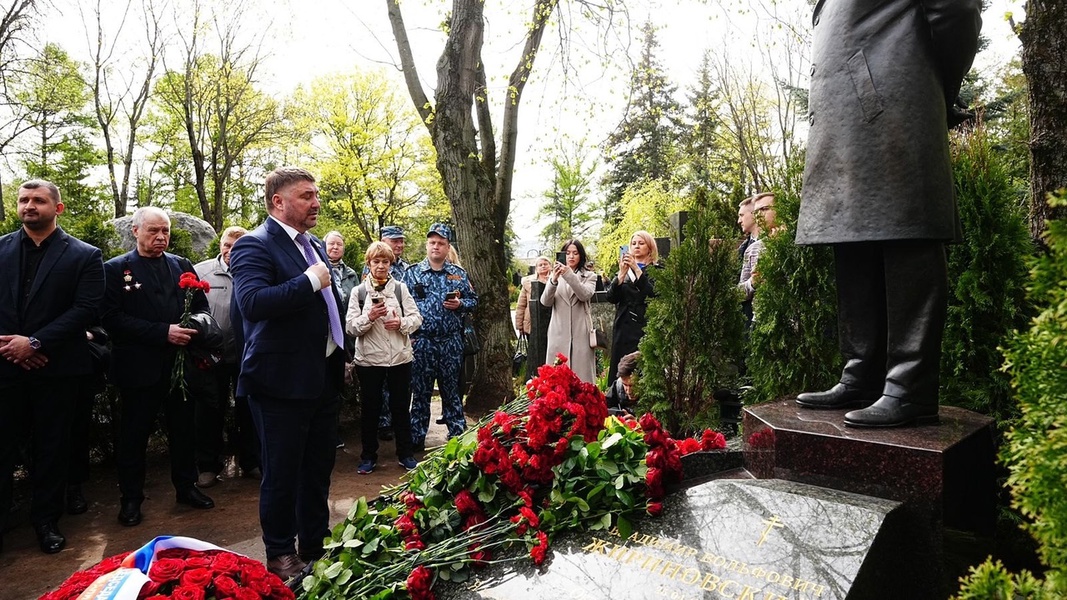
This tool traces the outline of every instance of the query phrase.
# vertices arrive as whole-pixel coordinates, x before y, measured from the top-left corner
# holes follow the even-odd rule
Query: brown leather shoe
[[[295,553],[291,553],[274,557],[267,560],[267,567],[268,571],[276,575],[284,581],[288,580],[296,575],[306,567],[307,563],[300,559],[299,555]]]

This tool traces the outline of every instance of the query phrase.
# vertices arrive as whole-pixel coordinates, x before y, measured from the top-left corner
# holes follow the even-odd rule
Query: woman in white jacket
[[[351,291],[346,318],[346,331],[355,338],[355,370],[360,382],[362,452],[357,474],[368,474],[376,468],[378,447],[377,426],[381,409],[383,384],[388,386],[397,455],[400,465],[407,470],[415,468],[410,431],[410,386],[413,355],[410,334],[422,325],[422,316],[404,283],[391,277],[390,272],[395,256],[390,246],[382,242],[373,242],[367,250],[364,258],[369,271],[363,282]]]

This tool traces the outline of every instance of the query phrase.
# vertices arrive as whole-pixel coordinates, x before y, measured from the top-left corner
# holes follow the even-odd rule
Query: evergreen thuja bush
[[[1067,475],[1067,320],[1067,220],[1051,221],[1046,237],[1050,254],[1039,258],[1031,271],[1030,300],[1042,310],[1031,322],[1029,330],[1014,335],[1005,346],[1005,369],[1010,376],[1020,414],[1010,431],[1000,457],[1010,470],[1008,482],[1013,497],[1012,504],[1029,520],[1024,527],[1037,540],[1039,556],[1048,568],[1042,581],[1025,572],[1015,575],[1007,572],[1000,563],[992,560],[972,569],[957,597],[962,599],[981,598],[1067,598],[1067,496],[1063,490]],[[1049,206],[1067,206],[1065,198],[1052,198]]]
[[[1012,332],[1025,326],[1029,311],[1026,298],[1027,262],[1032,250],[1024,215],[1018,203],[1019,190],[1014,189],[1004,158],[995,153],[984,126],[955,137],[953,147],[954,173],[958,207],[964,234],[962,243],[948,246],[948,271],[951,291],[942,347],[941,376],[941,402],[992,415],[1004,429],[1017,414],[1011,394],[1009,376],[999,368],[1003,361],[1000,347]]]
[[[755,316],[747,359],[747,366],[751,389],[745,396],[746,404],[765,402],[807,391],[827,389],[838,380],[842,366],[836,334],[836,285],[834,279],[833,252],[829,246],[797,246],[794,242],[800,195],[791,191],[775,193],[775,210],[781,231],[762,236],[765,246],[757,264],[758,282],[753,304]]]
[[[738,379],[738,367],[743,356],[743,318],[740,308],[741,295],[736,286],[739,266],[735,249],[731,243],[722,242],[720,236],[730,230],[725,223],[710,223],[707,214],[697,210],[686,224],[684,241],[671,251],[662,270],[657,271],[655,285],[656,295],[648,304],[646,333],[640,344],[642,362],[638,410],[652,412],[675,437],[718,425],[720,413],[712,394],[721,389],[734,389]]]

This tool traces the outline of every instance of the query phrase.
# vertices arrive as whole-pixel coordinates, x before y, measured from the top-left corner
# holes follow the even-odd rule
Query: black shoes
[[[88,509],[88,504],[82,492],[79,484],[72,484],[67,486],[65,499],[66,507],[66,512],[70,515],[77,515],[85,513]]]
[[[121,500],[120,510],[118,516],[118,521],[121,525],[129,527],[138,525],[142,522],[143,516],[140,509],[142,500]]]
[[[872,405],[882,393],[853,388],[840,382],[830,389],[822,392],[807,392],[799,394],[795,400],[797,405],[804,408],[825,410],[847,408],[862,408]]]
[[[896,427],[913,424],[935,424],[939,421],[937,404],[918,404],[910,402],[891,396],[882,396],[872,405],[864,409],[851,411],[845,414],[844,420],[845,426],[858,427]]]
[[[288,580],[301,572],[307,565],[296,553],[291,553],[267,559],[267,570],[276,575],[284,581]]]
[[[54,554],[60,552],[65,545],[66,541],[65,537],[60,533],[55,522],[49,522],[35,527],[36,535],[41,551],[47,554]]]
[[[176,502],[185,505],[198,509],[212,509],[215,505],[213,500],[195,487],[190,487],[176,492]]]

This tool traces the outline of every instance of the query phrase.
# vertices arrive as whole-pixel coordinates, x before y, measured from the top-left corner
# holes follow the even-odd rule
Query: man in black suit
[[[260,518],[269,570],[286,579],[300,572],[307,563],[321,556],[323,539],[329,534],[329,486],[336,453],[337,423],[345,357],[343,332],[339,308],[342,303],[321,241],[305,232],[316,225],[320,202],[314,176],[302,169],[287,167],[274,170],[266,178],[265,195],[268,218],[260,226],[237,241],[230,255],[236,302],[243,320],[244,350],[237,394],[246,395],[261,441],[262,481],[260,495]]]
[[[0,528],[1,532],[12,501],[13,473],[18,445],[26,431],[32,435],[33,489],[31,517],[42,552],[59,553],[66,541],[56,526],[64,505],[67,451],[77,384],[93,370],[87,345],[86,330],[95,323],[105,286],[100,250],[66,234],[57,224],[57,216],[65,210],[58,187],[47,181],[33,180],[23,183],[18,190],[17,213],[24,227],[0,238],[0,358],[0,478]]]
[[[116,455],[122,504],[117,518],[122,525],[133,526],[141,522],[147,445],[161,407],[165,411],[172,484],[176,487],[176,502],[200,509],[213,508],[213,501],[194,487],[197,477],[194,450],[194,403],[171,385],[171,376],[179,346],[188,346],[198,334],[198,329],[179,326],[184,307],[185,291],[179,288],[178,282],[182,272],[196,273],[190,260],[165,253],[170,241],[170,218],[164,211],[155,207],[141,207],[133,215],[133,233],[136,239],[136,249],[112,259],[104,265],[106,288],[102,311],[103,325],[112,337],[110,380],[121,389],[121,419]],[[205,294],[197,290],[190,308],[193,314],[206,314],[209,310]],[[195,368],[190,359],[185,368]]]

